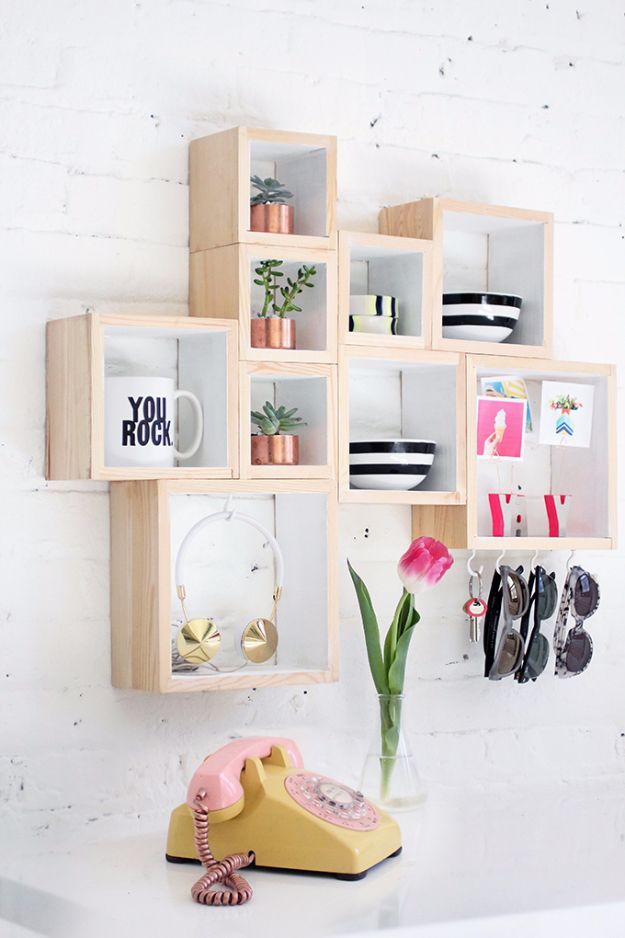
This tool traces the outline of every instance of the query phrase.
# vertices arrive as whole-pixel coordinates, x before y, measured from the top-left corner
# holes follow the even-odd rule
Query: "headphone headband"
[[[184,592],[184,585],[182,573],[183,569],[183,563],[191,541],[197,533],[209,524],[217,521],[235,519],[252,526],[262,534],[271,547],[274,555],[275,567],[275,576],[274,599],[278,599],[282,589],[284,573],[284,564],[282,552],[276,539],[260,522],[248,515],[237,511],[224,510],[206,516],[193,525],[182,540],[178,553],[175,566],[176,587],[179,595]]]

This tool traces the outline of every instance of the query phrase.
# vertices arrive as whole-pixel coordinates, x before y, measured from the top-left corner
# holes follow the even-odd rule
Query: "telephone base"
[[[266,866],[262,866],[252,863],[249,868],[278,872],[328,877],[343,881],[359,881],[365,878],[370,869],[372,869],[384,862],[385,859],[390,859],[399,856],[402,852],[401,846],[387,857],[381,860],[373,866],[363,871],[356,873],[348,873],[328,872],[316,870],[306,870]],[[165,857],[168,862],[176,864],[191,864],[200,865],[199,859],[190,857],[177,857],[166,853]]]

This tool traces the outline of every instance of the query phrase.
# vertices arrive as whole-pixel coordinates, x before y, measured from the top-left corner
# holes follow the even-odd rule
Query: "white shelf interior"
[[[513,493],[541,499],[545,494],[570,495],[566,529],[567,537],[608,537],[608,385],[606,377],[559,372],[523,371],[512,367],[505,370],[506,375],[517,375],[525,380],[531,409],[533,429],[525,432],[523,461],[477,459],[478,536],[492,536],[492,524],[488,498],[489,493]],[[538,443],[542,383],[544,381],[567,381],[594,386],[594,398],[591,446],[586,448],[563,445],[547,445]],[[502,376],[502,371],[481,370],[478,375],[477,394],[481,393],[480,377]],[[547,530],[527,530],[527,536],[547,536]],[[541,522],[537,504],[527,519],[536,518],[535,525]]]
[[[280,269],[284,276],[278,279],[278,284],[286,286],[287,276],[296,279],[298,269],[303,265],[315,267],[317,272],[312,282],[313,288],[306,287],[295,299],[295,304],[302,307],[302,312],[292,312],[287,314],[296,323],[296,349],[301,350],[325,350],[327,346],[327,264],[323,262],[313,262],[305,260],[285,261]],[[249,271],[250,293],[250,311],[253,319],[262,308],[264,299],[264,289],[253,281],[258,278],[255,269],[264,258],[252,257]],[[278,248],[275,259],[280,259]],[[278,291],[278,303],[282,299]]]
[[[250,145],[250,161],[251,175],[257,174],[263,179],[269,177],[275,178],[294,194],[287,204],[294,205],[294,234],[325,237],[327,233],[327,150],[322,147],[251,140]],[[250,188],[251,196],[257,191]]]
[[[254,494],[241,493],[233,496],[229,507],[259,521],[275,536],[282,550],[285,567],[283,596],[279,603],[276,623],[279,634],[278,650],[273,660],[259,665],[248,664],[238,673],[307,670],[325,670],[328,666],[328,560],[327,495],[322,493]],[[234,518],[209,525],[198,533],[189,550],[188,561],[183,572],[187,594],[186,607],[190,617],[213,617],[222,635],[221,648],[212,662],[222,668],[237,668],[245,662],[240,650],[241,637],[247,622],[259,616],[267,617],[271,614],[275,574],[273,551],[260,532]],[[173,638],[184,620],[176,593],[175,564],[180,544],[190,528],[206,515],[223,510],[228,496],[224,494],[171,494],[171,617]],[[200,677],[219,676],[212,668],[204,665],[193,671],[174,672],[173,677],[182,681]]]
[[[328,460],[327,429],[328,424],[327,403],[327,380],[325,376],[309,376],[274,374],[250,375],[250,390],[251,410],[261,411],[264,403],[269,400],[276,407],[283,405],[289,410],[297,406],[298,410],[296,417],[302,417],[306,425],[294,431],[300,438],[300,465],[326,465]],[[253,424],[252,433],[257,428]]]
[[[544,308],[545,286],[544,278],[545,226],[540,222],[445,210],[443,214],[443,289],[445,293],[486,291],[519,295],[524,299],[518,321],[510,337],[501,344],[542,345],[544,340]]]
[[[227,356],[227,333],[211,330],[186,328],[179,331],[169,328],[107,326],[104,331],[104,380],[112,376],[173,378],[177,389],[191,391],[199,400],[203,410],[204,430],[200,447],[195,455],[188,459],[177,461],[176,465],[215,468],[227,467],[229,463],[227,423],[228,407]],[[183,450],[189,446],[196,425],[189,402],[182,400],[177,405],[178,448]]]
[[[456,411],[456,366],[444,363],[419,363],[362,358],[353,358],[349,365],[349,421],[350,441],[384,440],[401,438],[431,440],[437,442],[434,461],[427,477],[418,487],[418,491],[452,492],[456,490],[457,469],[456,432],[458,415]]]
[[[394,296],[398,304],[398,336],[407,336],[420,337],[422,333],[423,265],[423,255],[419,252],[412,252],[397,250],[383,246],[375,247],[352,244],[350,248],[350,295],[372,294]]]

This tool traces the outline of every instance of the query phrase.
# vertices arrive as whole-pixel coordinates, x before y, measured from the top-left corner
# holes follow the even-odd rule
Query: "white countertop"
[[[207,908],[193,903],[188,892],[201,867],[169,864],[164,860],[166,817],[161,832],[65,849],[59,844],[53,852],[43,852],[30,842],[0,846],[0,938],[38,935],[91,938],[107,935],[117,938],[184,934],[186,938],[218,933],[221,938],[303,936],[415,935],[424,938],[499,936],[586,935],[593,931],[605,936],[625,934],[625,782],[544,790],[433,794],[421,811],[398,817],[404,832],[404,854],[371,871],[364,880],[352,883],[326,878],[251,870],[248,875],[256,893],[250,903],[240,908]]]

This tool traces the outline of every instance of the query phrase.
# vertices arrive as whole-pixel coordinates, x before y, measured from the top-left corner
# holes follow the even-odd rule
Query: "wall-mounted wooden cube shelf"
[[[499,355],[549,357],[552,349],[552,320],[553,216],[549,213],[440,198],[431,198],[383,209],[380,214],[380,230],[386,234],[433,239],[433,308],[432,343],[434,348]],[[519,295],[523,300],[520,315],[511,335],[503,342],[461,340],[444,336],[442,293],[485,292]]]
[[[199,692],[208,690],[334,681],[337,677],[338,635],[336,580],[336,494],[330,482],[283,482],[277,494],[273,483],[254,481],[213,482],[172,480],[121,482],[111,487],[112,627],[112,673],[114,686],[163,693]],[[273,553],[260,534],[255,539],[247,529],[227,521],[217,523],[198,535],[198,543],[188,570],[187,607],[190,616],[213,616],[222,636],[222,645],[212,663],[223,669],[238,668],[230,673],[218,672],[205,665],[194,671],[172,670],[172,641],[182,620],[174,576],[175,559],[184,534],[202,517],[222,510],[228,498],[230,508],[256,518],[275,535],[281,547],[285,564],[284,588],[276,620],[279,636],[277,656],[269,663],[245,666],[238,649],[241,633],[249,619],[270,613],[273,584]]]
[[[190,254],[189,302],[191,316],[209,317],[214,314],[222,318],[238,319],[240,327],[240,357],[245,360],[295,362],[337,362],[337,336],[336,313],[337,293],[336,253],[331,251],[299,247],[299,239],[294,237],[291,246],[236,244]],[[301,265],[314,266],[317,272],[311,288],[306,288],[296,301],[303,311],[288,314],[294,319],[296,328],[296,350],[288,350],[251,347],[250,322],[263,307],[264,289],[253,282],[258,278],[254,271],[260,262],[271,258],[282,260],[283,283],[287,276],[294,277]]]
[[[485,549],[613,549],[616,545],[616,450],[617,432],[615,418],[616,380],[614,366],[601,364],[482,356],[467,356],[467,506],[414,507],[413,512],[413,529],[415,536],[426,533],[443,539],[451,547]],[[525,430],[523,460],[478,459],[477,400],[484,390],[482,381],[504,376],[521,379],[525,384],[530,405],[532,430]],[[594,388],[592,431],[589,447],[571,445],[570,440],[554,445],[539,442],[540,432],[542,384],[547,381]],[[559,535],[549,536],[549,512]],[[495,536],[493,511],[503,534]],[[507,511],[515,533],[511,533],[504,519]]]
[[[241,363],[240,478],[273,479],[275,491],[280,491],[279,480],[294,479],[335,478],[335,460],[336,366],[320,364]],[[276,406],[284,405],[289,409],[296,407],[306,424],[299,430],[300,460],[299,465],[258,465],[251,461],[251,410],[260,411],[266,400]]]
[[[51,480],[92,479],[108,480],[146,478],[229,478],[238,475],[238,327],[235,321],[184,317],[157,317],[86,314],[81,316],[51,321],[47,324],[47,462],[46,477]],[[192,392],[200,401],[204,414],[204,430],[200,447],[195,456],[175,466],[147,467],[107,465],[105,450],[106,379],[113,376],[162,377],[172,378],[179,389]],[[181,448],[185,448],[191,432],[191,415],[183,403],[179,408],[179,429]]]
[[[426,348],[431,342],[432,290],[431,278],[432,241],[378,234],[340,231],[338,236],[339,282],[339,338],[345,345],[398,348]],[[360,309],[351,298],[363,296],[393,297],[396,316],[393,327],[397,334],[384,334],[379,331],[379,327],[388,327],[390,318],[382,303],[383,314],[357,317]],[[361,325],[372,331],[360,331]]]
[[[547,547],[612,548],[616,537],[616,467],[615,376],[613,365],[521,359],[512,363],[503,357],[469,356],[467,363],[467,415],[468,489],[467,511],[469,543],[479,548],[520,545],[527,537],[493,537],[488,495],[493,492],[521,492],[524,498],[542,498],[544,494],[567,496],[570,501],[565,535],[556,539],[538,536],[533,539],[533,545]],[[522,461],[477,459],[477,397],[481,392],[481,379],[495,377],[504,374],[523,378],[530,401],[533,430],[525,433],[525,447]],[[589,385],[594,388],[591,443],[588,447],[571,445],[567,442],[554,446],[539,443],[542,385],[544,381]]]
[[[239,127],[192,141],[190,147],[190,251],[194,252],[239,242],[288,246],[297,238],[298,247],[321,248],[335,247],[336,157],[336,138],[331,136]],[[294,235],[250,231],[250,174],[278,178],[294,195],[288,202],[294,206]]]
[[[463,358],[459,354],[418,350],[378,350],[349,346],[341,352],[339,367],[339,499],[350,502],[422,504],[428,505],[461,504],[465,499],[465,379]],[[413,490],[390,490],[364,487],[364,482],[355,483],[356,475],[350,476],[350,443],[387,441],[391,439],[435,442],[434,459],[429,452],[419,462],[432,462],[426,478]],[[368,463],[390,464],[389,458],[371,448],[372,456],[357,455],[359,475]],[[405,467],[396,468],[389,475],[390,481],[403,471],[409,474],[408,464],[415,463],[415,455],[405,458]],[[372,475],[381,470],[373,469]]]

